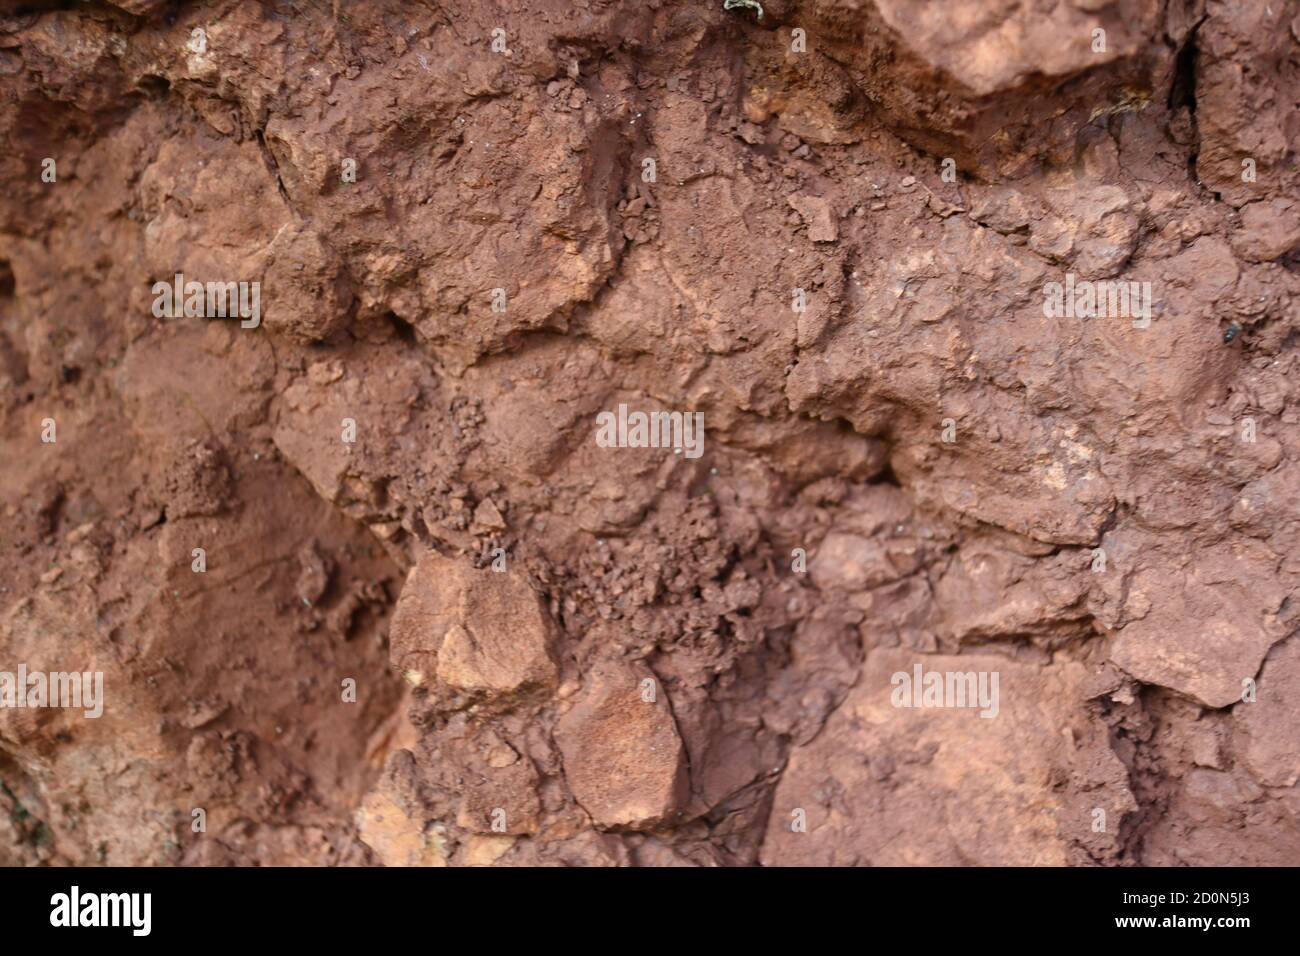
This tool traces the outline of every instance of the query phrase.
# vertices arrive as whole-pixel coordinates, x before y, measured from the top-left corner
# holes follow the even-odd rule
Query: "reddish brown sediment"
[[[1300,376],[1300,14],[1278,0],[1073,0],[1045,6],[1012,0],[770,0],[761,19],[716,0],[276,3],[134,1],[0,14],[0,670],[102,671],[104,715],[54,708],[0,708],[0,863],[404,865],[1277,864],[1300,861]],[[156,316],[154,283],[260,283],[259,319]],[[604,447],[597,418],[620,409],[703,415],[702,446]],[[996,708],[900,706],[897,676],[998,675]],[[1055,314],[1051,284],[1121,283],[1150,314]]]

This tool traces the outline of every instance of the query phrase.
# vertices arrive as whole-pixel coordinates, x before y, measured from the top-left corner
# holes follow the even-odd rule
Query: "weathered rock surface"
[[[557,673],[551,653],[552,628],[539,595],[520,574],[499,573],[488,569],[475,569],[463,560],[445,558],[432,551],[424,554],[408,574],[390,629],[393,662],[416,686],[433,677],[451,691],[495,699],[553,684]]]
[[[1279,1],[768,0],[764,19],[715,1],[299,4],[41,4],[0,16],[0,669],[95,667],[109,688],[100,719],[48,708],[0,710],[0,863],[38,864],[741,865],[822,862],[1269,864],[1300,859],[1293,650],[1300,625],[1300,193],[1296,9]],[[891,707],[887,677],[914,664],[1004,675],[999,716]],[[619,407],[704,415],[700,456],[595,442],[596,415]],[[193,282],[259,283],[262,321],[157,315],[153,286],[180,273]],[[1052,288],[1088,288],[1081,310],[1053,310]]]
[[[1256,694],[1233,710],[1234,715],[1245,736],[1244,763],[1260,785],[1293,789],[1300,780],[1300,719],[1290,704],[1300,687],[1300,646],[1292,639],[1276,648],[1266,661],[1261,672]]]
[[[565,778],[576,799],[599,827],[641,829],[672,821],[672,812],[681,805],[686,781],[684,751],[669,704],[648,671],[609,665],[586,675],[586,687],[575,699],[573,708],[561,717],[555,728],[556,743],[564,759]]]
[[[1120,822],[1137,805],[1125,784],[1126,771],[1087,712],[1083,691],[1085,668],[1069,662],[1046,668],[1012,663],[1003,657],[980,655],[945,656],[881,650],[869,654],[858,683],[815,741],[795,753],[778,786],[763,850],[764,863],[792,865],[1061,865],[1117,856]],[[923,673],[984,675],[988,699],[963,700],[966,706],[895,706],[900,674],[910,679],[919,664]],[[1094,818],[1107,820],[1105,831],[1093,831]]]

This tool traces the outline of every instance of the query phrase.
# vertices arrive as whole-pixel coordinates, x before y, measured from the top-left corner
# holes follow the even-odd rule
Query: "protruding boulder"
[[[552,624],[540,597],[521,573],[474,569],[466,562],[427,552],[410,572],[396,607],[390,630],[392,660],[417,687],[434,678],[451,690],[500,699],[529,689],[551,686],[556,680],[556,666],[550,654]]]
[[[855,686],[812,743],[794,749],[777,787],[760,861],[766,866],[935,866],[982,865],[1057,866],[1115,859],[1121,850],[1119,822],[1137,808],[1124,765],[1110,748],[1106,729],[1091,719],[1085,699],[1086,667],[1069,661],[1041,667],[993,655],[931,655],[900,649],[878,649],[870,653]]]
[[[598,666],[586,676],[586,685],[573,708],[559,720],[554,737],[563,757],[565,775],[575,798],[600,828],[648,829],[669,818],[686,797],[687,778],[682,742],[663,690],[647,670],[608,664]]]
[[[1237,702],[1233,709],[1237,725],[1244,733],[1243,763],[1258,781],[1268,786],[1290,788],[1300,781],[1300,714],[1295,705],[1300,688],[1300,644],[1293,638],[1274,649],[1262,667],[1255,700]]]
[[[1233,238],[1234,249],[1245,259],[1256,262],[1266,262],[1281,258],[1300,246],[1300,206],[1289,200],[1277,199],[1252,203],[1240,210],[1241,229]]]

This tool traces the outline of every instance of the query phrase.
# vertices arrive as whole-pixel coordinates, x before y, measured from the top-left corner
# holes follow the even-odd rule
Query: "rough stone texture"
[[[1300,687],[1300,647],[1289,641],[1269,657],[1262,671],[1255,699],[1240,706],[1234,713],[1245,736],[1244,762],[1256,779],[1266,785],[1293,789],[1300,778],[1300,719],[1290,704]]]
[[[767,0],[763,20],[714,0],[293,3],[120,1],[0,13],[0,668],[101,669],[108,690],[102,719],[56,710],[0,710],[0,863],[777,866],[813,862],[1268,864],[1300,860],[1295,674],[1300,606],[1300,147],[1300,15],[1280,0]],[[890,706],[887,676],[917,660],[936,670],[998,670],[1006,679],[998,718]],[[194,281],[261,282],[261,322],[154,317],[152,285],[179,273]],[[703,454],[596,444],[596,415],[619,407],[704,414]],[[1152,322],[1052,315],[1045,290],[1068,279],[1149,284]],[[807,809],[808,833],[788,830],[793,808]]]
[[[1242,699],[1243,681],[1256,675],[1271,646],[1290,632],[1291,627],[1278,616],[1288,608],[1288,591],[1272,576],[1277,559],[1266,549],[1247,543],[1236,549],[1207,549],[1198,553],[1154,560],[1131,576],[1123,603],[1128,620],[1113,644],[1111,658],[1132,675],[1147,682],[1176,689],[1211,707],[1226,707]]]
[[[686,779],[683,746],[667,702],[660,697],[656,682],[648,670],[608,667],[592,671],[588,676],[589,684],[555,726],[555,739],[564,760],[566,778],[576,800],[601,828],[646,828],[670,819],[682,801]]]
[[[795,752],[776,790],[763,853],[763,863],[797,865],[969,865],[1032,866],[1086,863],[1115,853],[1122,816],[1138,808],[1126,784],[1126,769],[1108,746],[1105,730],[1089,718],[1082,688],[1086,668],[1067,661],[1046,669],[987,655],[929,656],[883,649],[869,656],[858,683],[815,741]],[[892,674],[911,674],[918,663],[926,671],[998,674],[998,706],[985,718],[980,709],[897,707],[893,701]],[[1106,830],[1092,831],[1093,810],[1105,811]]]
[[[539,596],[521,576],[487,569],[476,570],[465,563],[427,551],[409,573],[389,627],[393,663],[417,686],[434,677],[450,691],[493,699],[533,689],[544,689],[555,682],[556,669],[549,653],[553,630]]]
[[[447,866],[445,858],[439,851],[437,843],[427,838],[421,825],[404,811],[394,798],[381,790],[376,790],[366,797],[357,813],[358,836],[375,854],[385,867]]]

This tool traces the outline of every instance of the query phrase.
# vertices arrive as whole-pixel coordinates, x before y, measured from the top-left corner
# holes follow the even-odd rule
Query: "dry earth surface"
[[[1300,862],[1300,8],[1291,0],[763,0],[763,13],[713,0],[277,0],[265,2],[7,3],[0,39],[0,671],[102,671],[105,711],[0,708],[0,864],[604,865],[1007,864],[1275,864]],[[703,454],[598,444],[596,416],[619,408],[703,413]],[[154,316],[155,283],[260,282],[260,321]],[[997,674],[998,710],[896,706],[894,675],[924,672]],[[1067,282],[1128,282],[1150,291],[1150,319],[1049,315],[1047,288]]]

